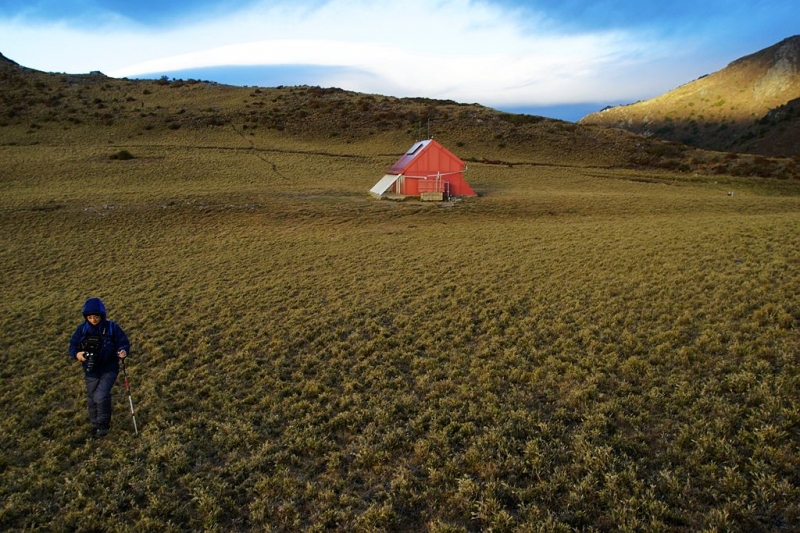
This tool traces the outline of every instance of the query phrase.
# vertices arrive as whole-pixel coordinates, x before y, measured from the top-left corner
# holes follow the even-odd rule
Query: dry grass
[[[482,196],[444,204],[373,201],[366,192],[405,146],[404,132],[375,132],[371,137],[310,139],[263,127],[246,133],[239,126],[148,130],[125,137],[122,123],[109,130],[42,128],[28,134],[26,126],[0,127],[0,262],[4,275],[0,312],[2,328],[0,519],[7,529],[139,531],[484,531],[787,531],[800,521],[798,365],[800,187],[796,181],[610,168],[604,159],[543,164],[518,144],[490,148],[472,162],[466,178]],[[116,386],[114,430],[106,440],[87,443],[81,370],[66,361],[66,347],[85,297],[100,295],[134,342],[129,367],[141,436],[134,438],[124,388]],[[516,165],[487,164],[511,152]],[[135,158],[113,159],[123,149]]]

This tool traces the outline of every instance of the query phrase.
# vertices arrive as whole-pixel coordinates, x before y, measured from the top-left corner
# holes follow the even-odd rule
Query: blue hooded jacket
[[[84,322],[77,327],[70,340],[69,354],[72,359],[76,359],[77,353],[84,350],[83,344],[89,335],[99,335],[102,339],[102,343],[95,360],[95,366],[93,372],[86,374],[90,376],[97,376],[110,371],[119,373],[119,366],[118,351],[123,350],[129,353],[130,345],[127,336],[121,327],[112,321],[106,319],[106,309],[102,301],[98,298],[89,298],[83,307]],[[97,326],[93,326],[85,317],[92,314],[97,314],[101,315],[101,320]],[[86,371],[86,363],[84,362],[83,367]]]

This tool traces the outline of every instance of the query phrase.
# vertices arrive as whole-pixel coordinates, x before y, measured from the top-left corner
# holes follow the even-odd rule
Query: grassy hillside
[[[599,126],[579,125],[533,116],[504,113],[475,104],[420,98],[397,98],[349,92],[334,88],[307,87],[241,88],[194,80],[133,81],[111,79],[98,72],[86,75],[48,74],[27,69],[0,57],[0,144],[34,144],[52,142],[70,142],[78,137],[103,143],[123,151],[142,144],[178,142],[203,144],[210,135],[221,140],[229,148],[252,150],[265,159],[264,151],[281,150],[319,152],[330,144],[344,155],[360,156],[360,150],[387,157],[387,165],[416,141],[432,135],[469,163],[482,162],[510,166],[548,164],[626,168],[653,168],[696,174],[800,178],[800,160],[707,151]],[[349,144],[361,146],[351,151]]]
[[[4,124],[0,125],[0,266],[2,270],[0,521],[6,530],[95,531],[790,531],[800,520],[798,367],[800,180],[632,166],[631,157],[672,145],[642,144],[634,136],[443,102],[404,101],[417,115],[378,117],[391,98],[359,95],[369,119],[340,111],[354,96],[315,88],[237,89],[202,83],[134,82],[64,76],[45,77],[4,92]],[[116,384],[112,433],[102,441],[88,440],[81,368],[67,361],[66,348],[86,297],[99,295],[134,342],[128,366],[141,435],[134,437],[125,388]],[[451,127],[437,137],[470,164],[465,178],[481,196],[447,203],[373,201],[366,192],[415,138],[415,128],[428,109]],[[41,103],[10,104],[24,94]]]
[[[629,105],[610,108],[583,118],[581,124],[600,124],[616,126],[638,133],[709,149],[733,152],[745,152],[767,156],[796,157],[800,152],[800,116],[797,112],[797,102],[800,97],[800,36],[794,36],[763,50],[737,60],[721,70],[693,81],[655,98]]]

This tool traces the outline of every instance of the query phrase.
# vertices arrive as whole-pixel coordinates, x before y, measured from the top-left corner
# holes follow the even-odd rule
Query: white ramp
[[[401,175],[395,174],[386,174],[370,190],[370,194],[379,198],[399,179]]]

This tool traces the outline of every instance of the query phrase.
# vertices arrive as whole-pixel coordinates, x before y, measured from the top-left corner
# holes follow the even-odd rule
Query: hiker
[[[89,298],[84,305],[82,311],[85,321],[75,329],[70,341],[69,352],[70,357],[82,363],[87,394],[87,403],[92,437],[104,437],[109,433],[112,410],[111,391],[119,372],[119,359],[127,358],[130,348],[128,339],[122,328],[113,321],[107,320],[105,306],[100,298]]]

